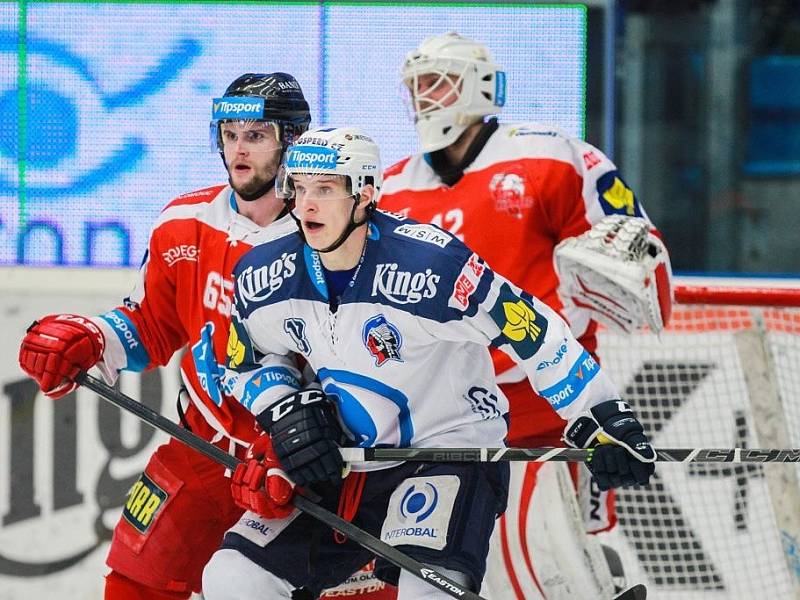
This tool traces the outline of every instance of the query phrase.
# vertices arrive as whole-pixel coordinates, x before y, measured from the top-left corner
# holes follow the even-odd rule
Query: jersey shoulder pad
[[[387,168],[383,174],[384,180],[392,177],[402,172],[404,168],[411,158],[411,155],[402,159],[396,163]]]
[[[421,224],[409,219],[401,223],[388,221],[390,217],[384,217],[381,224],[377,252],[370,257],[365,274],[370,280],[368,285],[360,289],[360,301],[376,302],[421,318],[440,321],[447,309],[448,299],[462,270],[472,253],[463,243],[433,225]]]
[[[183,194],[174,199],[167,204],[162,211],[163,212],[172,207],[176,206],[209,203],[215,199],[218,195],[226,186],[224,184],[210,187]]]
[[[227,186],[221,185],[199,190],[185,194],[174,199],[164,207],[153,225],[151,239],[156,247],[165,245],[170,246],[177,244],[199,246],[199,233],[197,227],[197,222],[201,222],[218,229],[221,227],[221,212],[218,199],[220,195]]]
[[[509,139],[515,139],[519,140],[530,139],[536,140],[537,139],[557,139],[566,140],[573,136],[571,136],[561,129],[555,126],[531,122],[526,123],[508,124],[501,124],[498,130],[502,137]]]
[[[376,212],[398,222],[405,222],[409,220],[408,215],[403,213],[384,209],[377,209]]]
[[[540,160],[551,160],[570,165],[579,173],[588,173],[597,174],[616,169],[612,161],[606,157],[604,153],[587,142],[571,135],[557,127],[533,123],[502,125],[495,135],[499,135],[497,146],[492,149],[495,156],[514,156],[521,159]]]
[[[384,251],[399,259],[400,257],[409,264],[436,266],[446,272],[450,269],[458,269],[473,252],[455,236],[433,224],[419,222],[409,218],[401,220],[385,215],[379,228],[384,241]]]
[[[394,194],[410,191],[419,191],[437,188],[441,186],[441,182],[431,166],[426,160],[426,154],[417,154],[406,158],[387,169],[381,191],[381,198],[390,202]]]
[[[408,251],[437,254],[434,248],[444,254],[448,254],[454,251],[458,254],[458,248],[463,247],[463,243],[450,233],[431,223],[422,223],[402,214],[379,210],[378,219],[373,220],[378,228],[382,237],[384,236],[393,241],[390,243],[408,247]]]

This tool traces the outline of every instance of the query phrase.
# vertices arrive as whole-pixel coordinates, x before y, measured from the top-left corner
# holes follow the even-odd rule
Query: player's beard
[[[277,171],[277,166],[280,161],[280,155],[276,160],[265,166],[257,170],[254,168],[253,176],[243,184],[235,184],[229,173],[229,183],[236,193],[245,201],[253,201],[263,196],[273,188]]]

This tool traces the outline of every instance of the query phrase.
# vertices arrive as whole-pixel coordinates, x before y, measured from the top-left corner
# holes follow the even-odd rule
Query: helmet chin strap
[[[375,206],[372,202],[365,209],[365,217],[360,221],[355,221],[354,218],[357,207],[360,200],[360,194],[353,194],[353,204],[350,215],[349,222],[342,233],[337,240],[325,248],[316,251],[322,254],[329,253],[339,248],[344,243],[354,230],[368,222]],[[298,227],[298,233],[305,243],[307,241],[303,232],[301,222],[291,210],[290,214],[295,221]],[[287,199],[287,205],[291,201]]]

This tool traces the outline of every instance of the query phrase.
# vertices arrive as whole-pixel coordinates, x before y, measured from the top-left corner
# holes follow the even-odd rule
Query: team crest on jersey
[[[362,340],[371,355],[375,358],[376,366],[381,366],[391,359],[399,362],[403,362],[400,353],[400,349],[402,345],[402,337],[397,327],[390,323],[382,313],[374,316],[365,322],[362,333]]]
[[[547,331],[547,320],[533,308],[532,304],[526,299],[514,293],[508,285],[504,283],[501,288],[497,301],[490,311],[490,315],[501,330],[500,343],[509,343],[523,360],[531,358],[538,350],[543,342]]]
[[[123,512],[123,517],[141,533],[146,533],[156,518],[160,509],[166,502],[169,497],[167,493],[152,481],[144,472],[139,479],[131,488]]]
[[[619,176],[618,171],[612,171],[601,176],[597,182],[598,199],[605,214],[618,214],[638,217],[642,217],[641,208],[633,192],[624,182]]]
[[[311,347],[306,336],[306,324],[304,320],[300,318],[287,318],[284,322],[284,330],[290,336],[300,352],[307,356],[311,354]]]
[[[527,195],[524,176],[519,173],[511,172],[509,173],[498,173],[493,176],[489,184],[489,189],[494,199],[495,210],[499,212],[505,212],[517,218],[521,218],[523,213],[533,206],[533,198]]]

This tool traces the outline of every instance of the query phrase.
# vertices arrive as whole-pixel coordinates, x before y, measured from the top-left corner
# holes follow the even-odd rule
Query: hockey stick
[[[335,514],[309,500],[298,492],[292,500],[293,505],[333,529],[338,531],[378,556],[426,581],[451,597],[470,600],[486,600],[435,570],[417,561]],[[132,413],[147,423],[175,438],[214,461],[231,470],[235,470],[240,460],[151,409],[120,392],[102,381],[85,373],[80,373],[76,378],[77,383],[93,391],[106,400],[119,407]]]
[[[592,457],[593,449],[559,448],[341,448],[342,458],[347,462],[414,461],[429,462],[475,462],[526,461],[535,462],[558,461],[585,462]],[[668,448],[656,450],[657,462],[732,463],[800,463],[800,449],[701,448]]]
[[[641,584],[637,584],[622,593],[614,598],[614,600],[646,600],[647,596],[647,590],[645,586]]]

